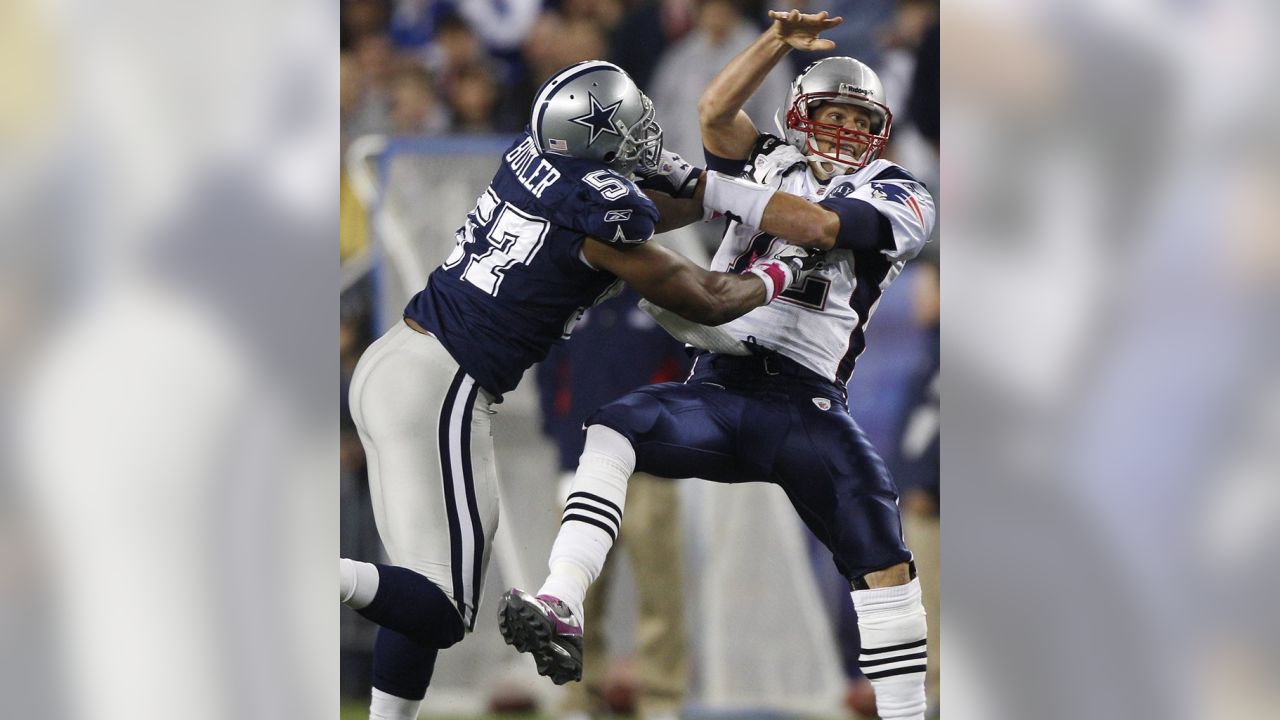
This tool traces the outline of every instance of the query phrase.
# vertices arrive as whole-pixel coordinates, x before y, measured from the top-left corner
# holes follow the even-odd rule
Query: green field
[[[457,717],[445,716],[430,716],[432,720],[554,720],[551,716],[540,714],[496,714],[490,715]],[[341,709],[340,720],[368,720],[368,708],[366,704],[358,703],[344,702]]]

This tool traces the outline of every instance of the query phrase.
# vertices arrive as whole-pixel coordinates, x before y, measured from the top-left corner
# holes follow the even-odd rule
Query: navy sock
[[[451,646],[463,638],[465,631],[461,618],[452,600],[437,586],[423,575],[403,567],[378,564],[379,578],[377,592],[372,602],[364,608],[357,610],[359,614],[385,628],[390,629],[427,648],[443,649]]]
[[[431,678],[439,649],[432,647],[427,647],[396,631],[381,626],[378,631],[374,647],[372,684],[374,688],[394,696],[408,700],[423,700]]]

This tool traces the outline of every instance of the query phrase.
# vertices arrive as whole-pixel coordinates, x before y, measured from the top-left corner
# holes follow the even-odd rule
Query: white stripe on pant
[[[419,572],[433,581],[455,601],[466,625],[473,626],[498,515],[496,476],[488,399],[434,337],[418,333],[401,321],[373,344],[362,357],[354,373],[350,391],[351,411],[366,453],[375,520],[391,563]]]

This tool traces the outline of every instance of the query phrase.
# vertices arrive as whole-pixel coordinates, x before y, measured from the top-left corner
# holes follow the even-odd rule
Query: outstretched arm
[[[610,272],[630,285],[646,299],[687,319],[707,325],[723,324],[769,302],[815,263],[817,258],[798,247],[785,248],[774,257],[757,262],[741,275],[705,270],[682,256],[653,243],[628,246],[613,245],[589,237],[583,244],[583,255],[593,267]]]
[[[747,226],[757,228],[799,246],[826,251],[837,246],[854,250],[873,250],[885,247],[892,242],[892,230],[887,219],[868,203],[858,200],[842,201],[841,209],[837,210],[744,178],[736,178],[713,171],[703,173],[706,179],[703,200],[705,207],[714,211],[733,215]]]
[[[663,193],[646,191],[646,195],[652,200],[659,210],[660,218],[655,227],[654,234],[660,234],[689,225],[702,219],[704,210],[700,197],[685,199],[672,197]]]
[[[682,256],[653,243],[627,247],[614,246],[588,237],[583,246],[584,257],[596,268],[608,271],[630,285],[645,298],[690,320],[708,325],[720,325],[770,301],[765,285],[753,275],[732,275],[704,270]]]
[[[643,178],[639,181],[646,194],[659,209],[660,219],[655,228],[655,233],[665,232],[702,220],[705,206],[721,212],[728,210],[740,218],[750,219],[742,205],[753,198],[764,205],[760,218],[753,226],[803,247],[826,250],[835,246],[841,230],[841,217],[830,209],[788,193],[776,191],[745,179],[736,179],[714,172],[704,172],[698,167],[699,176],[685,184],[682,175],[675,179],[682,184],[684,197],[676,197],[655,188],[671,191],[671,187],[664,187],[654,181],[662,177]],[[707,196],[708,182],[712,183],[711,196]],[[683,162],[677,155],[669,154],[676,162]]]
[[[775,21],[761,36],[726,65],[705,89],[698,106],[703,144],[713,154],[730,159],[746,159],[758,135],[756,128],[742,107],[759,87],[770,70],[793,48],[818,51],[834,49],[833,41],[818,38],[819,33],[843,23],[842,17],[828,18],[828,13],[806,14],[793,10],[789,12],[770,11],[768,16]]]

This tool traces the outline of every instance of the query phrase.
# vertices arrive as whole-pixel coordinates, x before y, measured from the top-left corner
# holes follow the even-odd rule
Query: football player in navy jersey
[[[349,393],[351,413],[367,456],[376,525],[392,565],[341,560],[341,601],[381,626],[375,643],[371,719],[415,719],[439,650],[458,642],[473,627],[498,513],[490,409],[555,342],[568,335],[580,314],[624,281],[652,302],[699,323],[720,324],[771,301],[813,266],[814,258],[802,248],[788,247],[735,272],[709,272],[647,240],[654,234],[701,218],[701,172],[661,148],[662,135],[651,104],[621,68],[593,60],[558,71],[538,91],[527,132],[503,154],[496,174],[457,233],[457,247],[406,307],[402,321],[369,347],[354,370]],[[648,195],[629,177],[634,170],[654,195]]]
[[[722,482],[770,481],[782,487],[803,521],[832,553],[837,568],[850,582],[862,643],[859,664],[875,688],[879,717],[921,720],[925,714],[926,619],[912,557],[903,541],[896,489],[884,463],[849,414],[846,387],[865,342],[864,329],[882,293],[929,238],[935,218],[933,201],[924,186],[898,165],[880,158],[893,122],[878,76],[852,57],[830,57],[812,64],[793,81],[777,136],[760,133],[741,108],[770,70],[792,49],[829,50],[835,45],[817,35],[842,19],[771,11],[772,26],[719,73],[702,95],[698,108],[708,167],[701,180],[703,206],[730,219],[711,268],[738,272],[789,242],[824,251],[821,264],[773,302],[721,326],[715,352],[701,352],[688,381],[643,387],[596,411],[586,422],[586,443],[551,554],[549,576],[536,595],[514,588],[503,596],[499,625],[509,642],[533,654],[543,672],[559,684],[581,676],[581,604],[588,586],[598,575],[619,528],[629,476],[636,470],[670,478],[699,477]],[[707,327],[684,336],[695,346],[709,337]],[[675,323],[673,335],[691,330]]]

